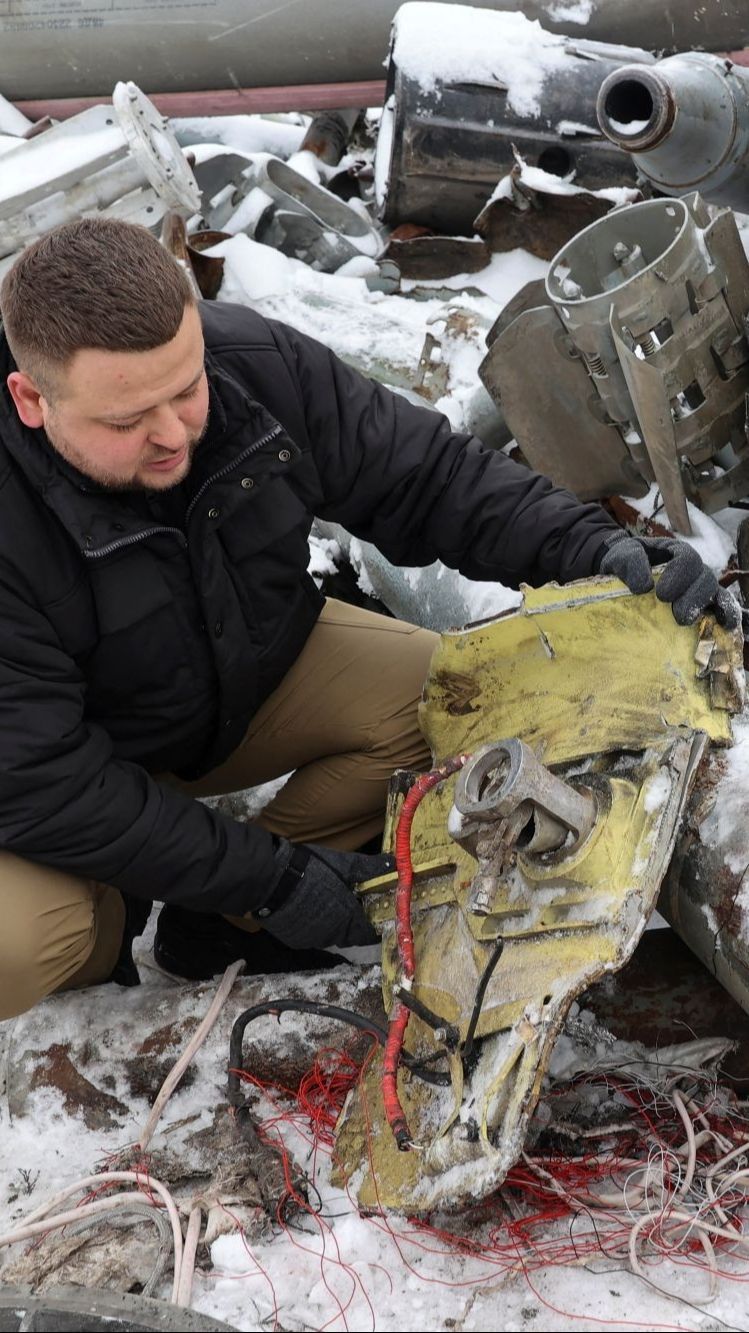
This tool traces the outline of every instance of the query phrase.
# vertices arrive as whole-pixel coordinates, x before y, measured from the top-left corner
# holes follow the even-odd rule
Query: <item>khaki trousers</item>
[[[423,769],[430,764],[430,754],[418,726],[417,709],[436,636],[430,632],[329,599],[303,651],[282,682],[257,713],[242,743],[224,764],[196,783],[184,783],[167,774],[163,780],[197,797],[227,793],[264,783],[294,770],[292,777],[257,819],[264,827],[293,841],[311,841],[353,851],[382,831],[387,784],[395,768]],[[113,888],[30,862],[9,853],[0,853],[0,1020],[19,1014],[50,993],[104,981],[114,969],[121,945],[125,915],[123,897]]]

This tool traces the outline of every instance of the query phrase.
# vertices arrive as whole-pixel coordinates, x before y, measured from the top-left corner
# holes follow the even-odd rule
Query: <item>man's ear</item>
[[[19,416],[24,425],[33,428],[38,428],[44,425],[45,415],[43,405],[43,395],[26,372],[20,371],[12,371],[7,378],[7,385]]]

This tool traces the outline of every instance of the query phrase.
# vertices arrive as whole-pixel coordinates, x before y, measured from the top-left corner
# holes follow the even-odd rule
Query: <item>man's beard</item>
[[[124,478],[103,468],[96,467],[92,469],[90,460],[83,455],[76,445],[56,429],[52,420],[48,424],[45,432],[50,443],[57,453],[83,475],[108,490],[115,492],[164,492],[182,483],[189,473],[196,450],[204,438],[208,430],[210,414],[207,414],[203,427],[199,434],[187,440],[187,466],[179,469],[177,477],[172,481],[167,474],[162,484],[150,484],[137,477]]]

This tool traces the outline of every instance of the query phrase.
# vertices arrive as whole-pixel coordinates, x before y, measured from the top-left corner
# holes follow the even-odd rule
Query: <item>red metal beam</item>
[[[163,114],[169,117],[203,116],[351,108],[381,105],[384,100],[385,80],[363,82],[278,86],[260,88],[219,90],[172,93],[148,93],[149,98]],[[78,98],[18,101],[14,105],[34,122],[48,116],[56,120],[64,120],[89,108],[110,101],[105,97]]]

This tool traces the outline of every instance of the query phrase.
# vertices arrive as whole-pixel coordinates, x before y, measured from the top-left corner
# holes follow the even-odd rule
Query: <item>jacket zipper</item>
[[[185,534],[180,528],[165,526],[155,526],[114,541],[94,550],[83,549],[84,556],[88,559],[94,559],[108,555],[117,550],[131,546],[153,535],[164,534],[175,534],[186,548],[187,542]],[[186,524],[195,505],[205,492],[213,483],[229,473],[237,467],[251,455],[282,433],[282,427],[277,425],[250,446],[239,456],[207,479],[193,498],[186,512],[185,519]]]
[[[156,526],[109,543],[95,550],[90,550],[83,548],[83,554],[88,559],[93,559],[108,555],[114,551],[133,545],[150,536],[167,533],[175,534],[186,547],[187,543],[185,535],[180,528],[163,526]]]
[[[251,445],[241,454],[205,481],[193,498],[187,509],[185,518],[187,523],[195,506],[206,491],[213,483],[232,471],[254,453],[282,433],[282,428],[279,424]]]

